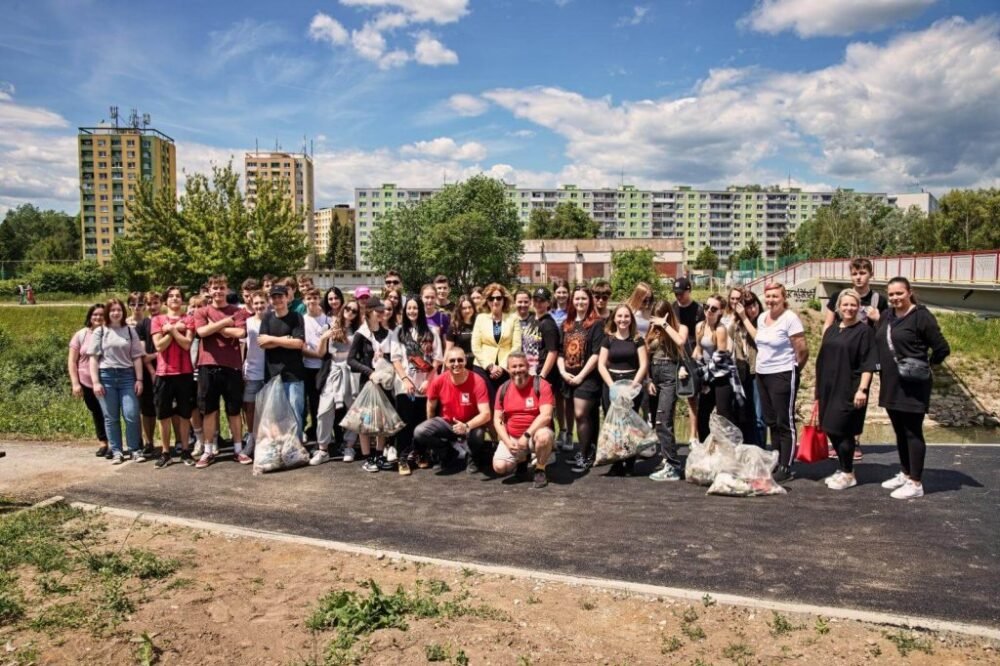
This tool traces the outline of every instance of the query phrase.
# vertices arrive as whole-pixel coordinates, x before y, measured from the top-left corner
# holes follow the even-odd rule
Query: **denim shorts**
[[[244,383],[243,402],[248,403],[255,402],[256,396],[265,384],[265,380],[253,380],[247,379]]]

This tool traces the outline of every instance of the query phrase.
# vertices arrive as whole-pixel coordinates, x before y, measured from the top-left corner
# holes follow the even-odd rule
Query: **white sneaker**
[[[330,457],[328,452],[322,449],[317,449],[313,454],[309,461],[309,465],[314,466],[322,464],[329,461]]]
[[[857,481],[854,475],[850,475],[845,473],[840,473],[840,475],[830,481],[827,485],[831,490],[842,490],[857,486]]]
[[[343,453],[343,462],[348,463],[353,463],[355,459],[355,449],[351,446],[345,446]]]
[[[890,495],[892,498],[899,499],[910,499],[922,497],[924,494],[922,484],[918,485],[911,480],[907,480],[905,484],[893,491]]]
[[[830,476],[824,479],[824,483],[828,486],[835,481],[845,473],[839,470]]]
[[[397,462],[398,458],[397,448],[391,445],[386,447],[385,452],[385,458],[387,462]]]
[[[195,444],[194,448],[192,452],[192,457],[196,458],[200,458],[203,454],[205,450],[204,448],[204,444],[201,440],[197,440]]]
[[[882,488],[893,490],[903,486],[910,480],[907,476],[901,472],[899,472],[895,476],[881,484]]]
[[[121,453],[114,453],[112,460],[112,465],[122,465],[125,461],[124,455]]]

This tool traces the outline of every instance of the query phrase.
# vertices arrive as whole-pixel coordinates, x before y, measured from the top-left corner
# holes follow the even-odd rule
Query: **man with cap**
[[[677,300],[673,305],[674,313],[679,323],[687,326],[688,336],[686,351],[689,356],[693,353],[695,346],[696,328],[698,323],[705,320],[704,308],[692,298],[692,284],[687,277],[681,276],[676,278],[673,284],[673,291]],[[698,395],[687,398],[690,414],[689,425],[690,443],[698,442],[697,431],[697,417]]]
[[[298,436],[301,442],[303,435],[304,388],[305,370],[302,351],[305,345],[305,331],[303,315],[289,309],[289,289],[280,283],[271,287],[269,294],[272,310],[265,315],[261,323],[258,338],[259,345],[265,352],[265,381],[280,375],[285,394],[288,399],[296,419]]]
[[[552,293],[545,287],[537,287],[532,294],[532,300],[537,328],[542,342],[538,348],[537,375],[546,380],[552,388],[554,399],[554,409],[555,421],[559,424],[560,432],[565,432],[566,428],[564,406],[564,401],[562,397],[562,378],[558,370],[557,361],[561,344],[561,335],[560,328],[550,312]]]

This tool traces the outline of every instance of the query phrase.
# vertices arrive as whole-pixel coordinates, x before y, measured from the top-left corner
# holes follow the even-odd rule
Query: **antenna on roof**
[[[139,125],[139,119],[137,110],[134,106],[130,109],[129,122],[129,127],[138,129]]]
[[[109,110],[110,112],[110,116],[116,129],[118,127],[118,123],[119,113],[117,106],[111,106]]]
[[[309,143],[310,147],[310,157],[314,157],[314,143],[312,139],[311,138]]]
[[[624,166],[623,164],[621,168],[620,183],[621,187],[624,187]]]
[[[259,155],[259,140],[256,136],[255,139],[255,155]]]
[[[142,126],[144,131],[151,123],[151,117],[149,113],[142,113]]]

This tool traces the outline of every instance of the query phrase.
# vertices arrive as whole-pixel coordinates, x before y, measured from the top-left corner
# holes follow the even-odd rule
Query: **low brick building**
[[[682,238],[652,238],[648,239],[565,239],[527,240],[523,242],[524,250],[520,261],[519,278],[522,283],[547,283],[556,278],[566,279],[571,283],[599,278],[609,278],[611,273],[611,256],[613,252],[634,249],[652,249],[655,254],[654,260],[657,270],[663,277],[672,279],[683,272],[685,257],[684,244]]]

